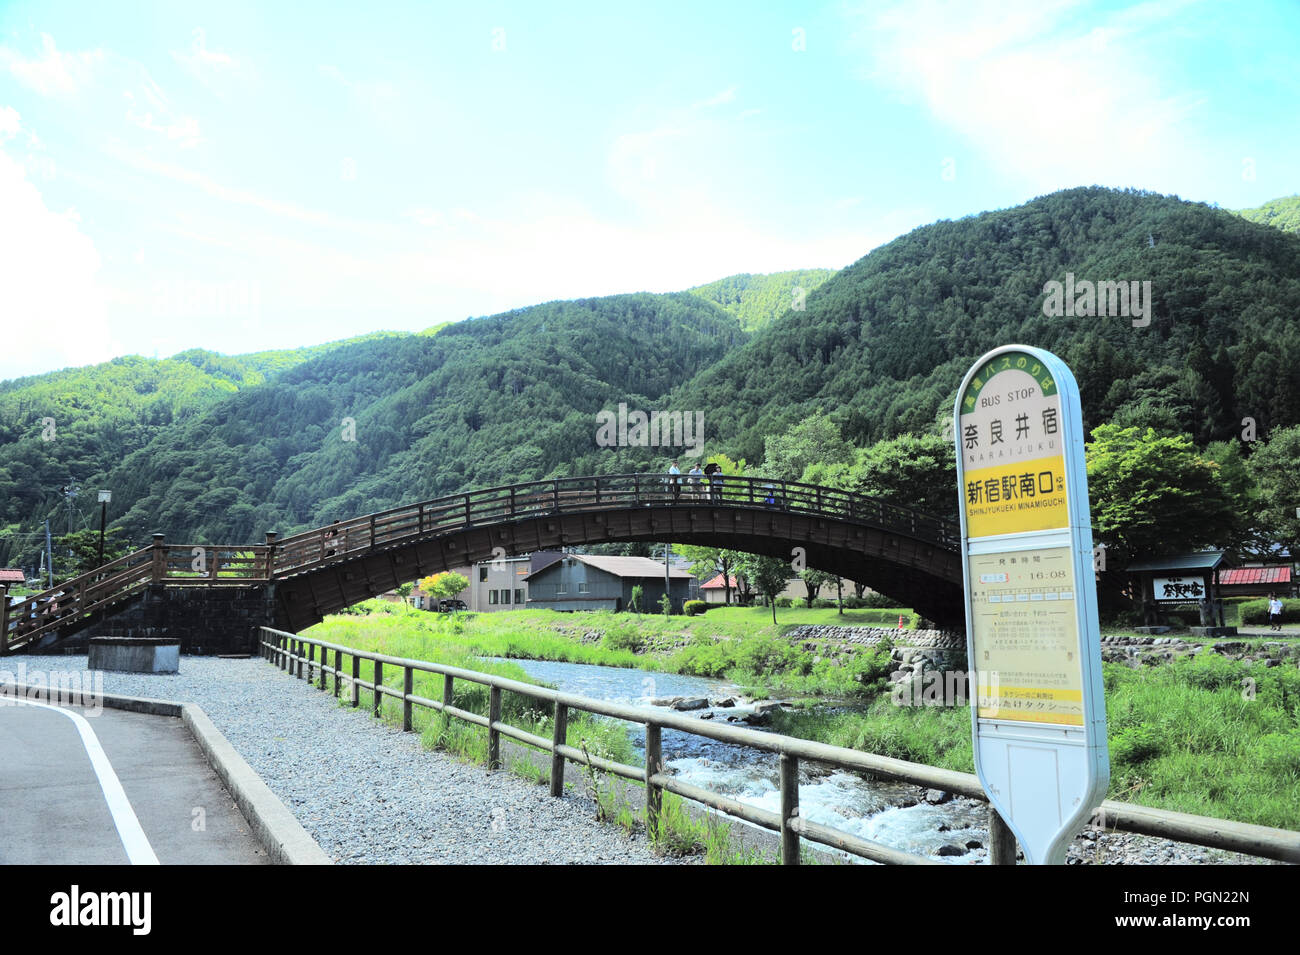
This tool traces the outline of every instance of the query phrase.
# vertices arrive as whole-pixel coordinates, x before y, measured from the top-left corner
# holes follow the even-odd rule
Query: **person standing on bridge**
[[[680,478],[681,472],[676,460],[672,461],[668,470],[669,477],[667,479],[671,489],[671,493],[675,503],[678,500],[680,492]]]
[[[705,466],[703,472],[709,484],[710,498],[714,501],[720,501],[722,496],[722,492],[724,480],[721,467],[715,462],[711,462]]]
[[[688,479],[690,496],[695,499],[699,499],[701,495],[701,485],[703,473],[698,462],[696,462],[688,473]]]

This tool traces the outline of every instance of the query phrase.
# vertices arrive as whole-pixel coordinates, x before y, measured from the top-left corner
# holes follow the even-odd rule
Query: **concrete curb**
[[[273,863],[289,865],[333,865],[333,860],[325,853],[282,802],[261,779],[197,705],[161,700],[104,694],[83,694],[82,698],[109,708],[181,719],[247,821],[255,837],[264,847]],[[64,693],[51,698],[50,687],[5,683],[0,686],[0,702],[7,695],[21,695],[62,705],[80,705],[76,699],[63,699]]]
[[[180,718],[191,732],[275,864],[299,865],[332,865],[333,861],[322,849],[219,731],[199,706],[185,703]]]

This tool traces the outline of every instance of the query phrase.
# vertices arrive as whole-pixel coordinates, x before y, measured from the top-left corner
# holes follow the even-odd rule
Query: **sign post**
[[[972,684],[972,727],[977,775],[992,804],[1016,836],[1030,864],[1063,864],[1068,844],[1107,793],[1109,772],[1093,550],[1078,386],[1066,365],[1057,356],[1029,346],[1007,345],[986,353],[967,373],[958,392],[954,414],[963,550],[968,660]]]

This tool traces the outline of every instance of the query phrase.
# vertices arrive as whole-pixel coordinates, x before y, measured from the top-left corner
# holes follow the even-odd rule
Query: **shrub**
[[[775,597],[775,603],[778,608],[789,608],[793,606],[793,599],[789,597]]]
[[[1267,597],[1241,603],[1239,607],[1240,620],[1242,624],[1267,624],[1269,620]],[[1300,599],[1282,599],[1283,607],[1282,618],[1283,622],[1295,622],[1300,621]]]
[[[896,607],[900,604],[897,600],[881,593],[873,592],[861,598],[863,608],[876,609]]]
[[[610,626],[604,633],[602,641],[607,648],[615,650],[626,650],[634,652],[640,652],[642,645],[642,636],[640,630],[635,624],[627,623],[620,623]]]
[[[688,600],[683,604],[683,609],[686,614],[691,616],[703,614],[707,611],[708,605],[705,601],[699,600]]]
[[[837,601],[832,598],[815,598],[812,602],[812,607],[819,609],[833,609],[837,607]]]

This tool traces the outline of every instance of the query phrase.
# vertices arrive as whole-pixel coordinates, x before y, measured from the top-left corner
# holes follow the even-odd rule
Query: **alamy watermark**
[[[628,410],[627,403],[619,403],[617,412],[605,409],[596,414],[596,444],[601,447],[682,447],[686,457],[697,457],[703,452],[704,411],[652,411]]]
[[[82,707],[86,716],[97,716],[103,711],[104,685],[104,671],[60,670],[28,670],[25,662],[18,662],[17,672],[0,669],[0,706],[16,705],[25,700]]]
[[[1064,283],[1054,280],[1048,281],[1042,289],[1046,296],[1043,305],[1043,314],[1048,317],[1095,317],[1099,315],[1131,318],[1133,327],[1147,327],[1151,321],[1152,294],[1150,280],[1136,281],[1076,281],[1073,272],[1067,272]]]

